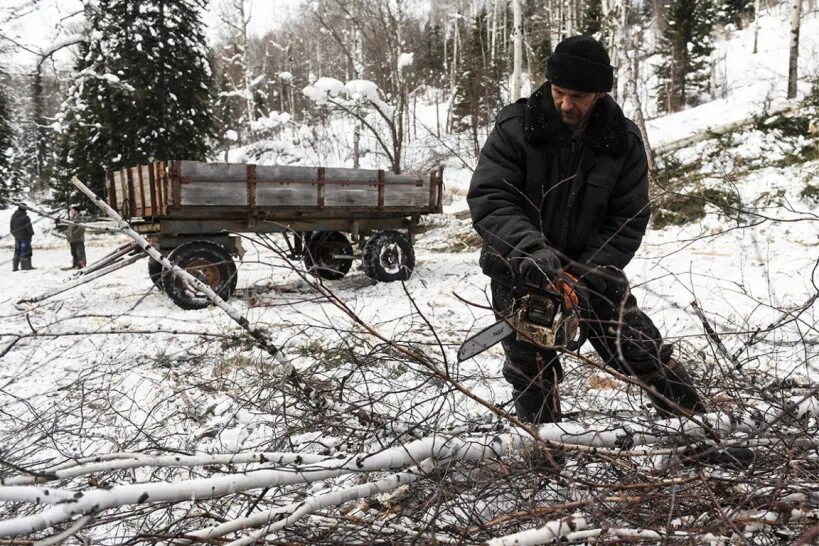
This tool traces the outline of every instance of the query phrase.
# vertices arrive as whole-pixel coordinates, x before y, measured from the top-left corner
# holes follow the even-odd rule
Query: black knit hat
[[[567,38],[560,42],[556,47],[553,54],[548,58],[546,72],[546,79],[557,86],[581,92],[608,92],[612,90],[613,82],[613,69],[611,65],[609,56],[604,46],[599,41],[587,36],[580,35]]]

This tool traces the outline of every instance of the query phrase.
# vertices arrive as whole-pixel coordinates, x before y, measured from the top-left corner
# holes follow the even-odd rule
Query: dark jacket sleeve
[[[33,238],[34,232],[32,224],[30,218],[26,214],[25,219],[25,233],[27,237],[27,239],[29,239]]]
[[[516,134],[518,119],[514,118],[503,121],[499,115],[499,121],[489,136],[481,152],[477,167],[472,177],[467,199],[475,229],[482,238],[487,246],[503,258],[509,260],[523,256],[535,249],[546,246],[545,238],[540,229],[531,222],[524,209],[527,202],[525,192],[526,174],[525,169],[526,161],[521,134]]]
[[[630,262],[640,245],[646,230],[650,215],[648,188],[648,170],[645,152],[642,142],[631,132],[630,146],[627,156],[609,199],[606,217],[600,230],[590,239],[578,262],[601,266],[611,265],[622,269]]]

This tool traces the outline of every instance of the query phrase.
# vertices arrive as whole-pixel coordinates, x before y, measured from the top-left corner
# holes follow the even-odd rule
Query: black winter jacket
[[[576,137],[575,148],[579,161],[575,177],[567,176],[565,165],[566,148],[572,146],[573,131],[562,122],[552,100],[550,87],[547,82],[528,99],[523,99],[502,109],[497,117],[495,126],[484,146],[471,181],[468,200],[474,226],[484,242],[480,263],[485,274],[502,281],[510,281],[514,262],[543,246],[554,248],[565,264],[581,273],[588,267],[611,265],[623,269],[639,247],[649,219],[647,163],[641,136],[635,124],[626,118],[617,104],[607,95],[598,101],[585,131]]]
[[[33,236],[34,232],[30,219],[26,212],[18,208],[12,215],[10,223],[10,231],[13,237],[17,239],[30,242]]]

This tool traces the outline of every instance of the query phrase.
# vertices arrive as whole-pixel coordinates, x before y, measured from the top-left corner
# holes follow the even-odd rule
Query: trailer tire
[[[234,262],[228,251],[220,245],[209,241],[194,241],[177,246],[169,255],[168,259],[176,265],[184,269],[209,286],[224,300],[228,300],[236,288],[237,280],[237,270]],[[208,297],[175,275],[169,270],[164,270],[162,274],[162,284],[166,293],[176,305],[185,310],[193,310],[207,308],[212,302]]]
[[[365,244],[363,258],[363,266],[365,274],[372,279],[381,282],[405,281],[409,279],[415,266],[415,258],[413,246],[405,235],[396,231],[383,231],[374,233]]]
[[[157,288],[161,291],[164,291],[162,282],[163,268],[162,264],[153,259],[154,258],[149,257],[148,262],[148,271],[149,277],[153,284]]]
[[[311,235],[306,244],[303,259],[304,264],[310,274],[327,280],[337,280],[343,278],[349,271],[352,265],[353,246],[342,232],[334,231],[332,232],[318,232]],[[335,256],[345,256],[343,259]]]

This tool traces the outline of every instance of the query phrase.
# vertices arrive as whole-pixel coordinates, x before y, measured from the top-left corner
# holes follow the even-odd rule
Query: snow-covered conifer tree
[[[472,134],[474,151],[477,157],[479,150],[478,128],[487,124],[493,119],[501,103],[500,82],[501,66],[492,64],[487,50],[486,36],[487,14],[482,10],[473,18],[471,29],[464,45],[462,63],[456,94],[454,98],[454,108],[453,112],[456,126],[464,130],[470,130]]]
[[[658,96],[657,100],[660,111],[675,112],[681,110],[686,106],[698,103],[699,95],[708,91],[709,83],[709,58],[713,48],[711,34],[714,26],[715,10],[712,0],[672,0],[666,11],[667,25],[661,33],[658,50],[664,59],[656,70],[661,83],[657,86]]]
[[[4,208],[17,187],[18,182],[14,173],[14,152],[13,131],[11,122],[6,90],[4,86],[0,86],[0,208]]]
[[[100,0],[91,17],[87,43],[82,46],[77,66],[77,75],[59,118],[63,132],[62,155],[62,175],[56,180],[57,186],[65,186],[70,176],[76,174],[96,192],[105,193],[104,171],[158,160],[177,159],[205,159],[214,127],[209,92],[211,80],[201,14],[205,2],[201,0]]]

